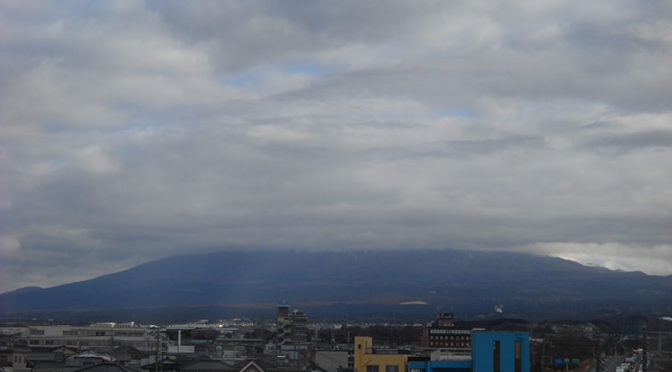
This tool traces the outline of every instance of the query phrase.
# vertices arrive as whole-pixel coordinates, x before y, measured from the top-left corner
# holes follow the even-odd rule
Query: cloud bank
[[[48,286],[119,270],[156,257],[232,247],[252,249],[366,249],[441,248],[527,251],[655,274],[672,274],[672,60],[672,7],[669,2],[599,1],[588,4],[551,1],[543,4],[484,2],[260,2],[169,2],[1,2],[0,14],[0,292],[28,285]]]

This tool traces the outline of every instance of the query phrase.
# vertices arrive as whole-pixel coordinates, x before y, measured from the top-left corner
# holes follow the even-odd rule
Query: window
[[[379,372],[379,366],[377,365],[367,365],[366,370],[366,372]]]
[[[396,365],[387,365],[385,368],[385,372],[399,372],[399,367]]]
[[[494,341],[493,344],[493,372],[501,372],[500,355],[500,341]]]
[[[521,346],[521,341],[515,341],[514,344],[514,372],[522,372],[522,367]]]
[[[33,335],[44,335],[44,330],[34,329],[30,329],[30,334]]]

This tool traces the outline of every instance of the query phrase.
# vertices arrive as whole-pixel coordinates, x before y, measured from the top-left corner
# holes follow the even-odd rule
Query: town
[[[432,322],[411,324],[310,322],[307,314],[290,306],[288,302],[279,302],[275,319],[256,321],[238,318],[210,322],[205,320],[184,324],[150,325],[133,321],[125,323],[107,322],[84,325],[65,325],[47,321],[30,324],[3,324],[0,328],[0,366],[3,372],[192,372],[284,372],[299,371],[346,372],[523,372],[549,371],[616,372],[670,371],[672,367],[671,355],[672,333],[669,319],[650,319],[632,316],[618,322],[588,321],[530,323],[520,320],[504,318],[480,324],[457,321],[452,313],[439,312]]]

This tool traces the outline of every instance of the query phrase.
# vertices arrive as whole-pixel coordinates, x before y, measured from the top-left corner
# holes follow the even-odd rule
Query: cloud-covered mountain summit
[[[452,309],[466,317],[492,313],[494,305],[503,305],[508,315],[540,319],[546,317],[577,316],[581,317],[636,313],[661,313],[672,311],[672,277],[650,276],[637,272],[620,272],[594,267],[588,267],[560,259],[515,253],[477,252],[445,250],[416,250],[386,251],[379,250],[364,252],[308,252],[298,251],[224,252],[173,257],[144,264],[128,270],[84,281],[43,289],[29,288],[0,295],[0,309],[4,315],[41,313],[43,317],[55,312],[93,310],[103,311],[118,310],[132,311],[145,308],[196,308],[206,306],[218,306],[239,309],[239,315],[247,310],[264,308],[271,312],[277,300],[288,300],[300,307],[309,306],[315,315],[328,314],[333,306],[350,306],[345,316],[357,317],[367,306],[376,308],[379,314],[389,316],[400,303],[408,301],[423,301],[428,304],[424,310],[430,314],[439,306]]]

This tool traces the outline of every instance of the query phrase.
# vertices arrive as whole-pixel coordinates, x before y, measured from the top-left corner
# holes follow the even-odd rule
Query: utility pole
[[[158,328],[155,330],[156,336],[156,342],[155,365],[155,372],[159,372],[159,346],[160,332]]]
[[[643,344],[644,342],[643,348],[642,363],[642,367],[641,371],[644,372],[648,371],[647,370],[648,358],[648,332],[646,324],[643,328]]]
[[[595,341],[594,351],[595,367],[595,372],[601,372],[601,356],[599,344],[600,343],[599,339]]]

